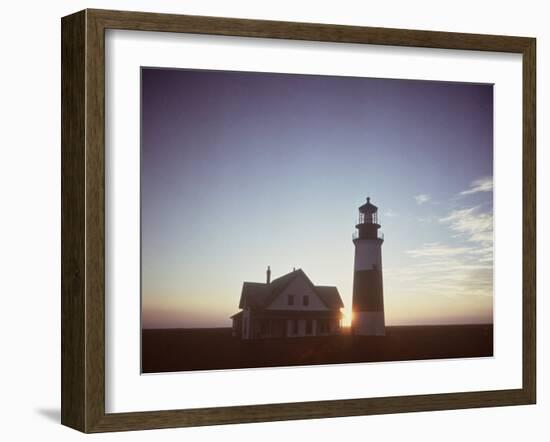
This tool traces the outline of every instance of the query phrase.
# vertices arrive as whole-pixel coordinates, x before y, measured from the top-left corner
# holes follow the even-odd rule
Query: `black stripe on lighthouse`
[[[368,270],[356,270],[354,275],[353,292],[353,311],[352,330],[354,335],[362,336],[381,336],[385,335],[385,324],[382,275],[382,271],[376,268]]]
[[[353,308],[354,312],[384,312],[382,279],[382,272],[376,268],[371,270],[361,270],[355,271],[353,289]]]

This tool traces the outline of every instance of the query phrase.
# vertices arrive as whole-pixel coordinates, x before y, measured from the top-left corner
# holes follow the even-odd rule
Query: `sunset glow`
[[[379,209],[379,221],[385,238],[382,250],[385,316],[387,325],[491,323],[493,319],[493,90],[492,85],[255,73],[142,69],[142,323],[144,328],[230,327],[230,316],[236,313],[243,281],[265,282],[265,268],[270,264],[274,278],[301,267],[316,285],[336,286],[345,304],[343,326],[350,326],[354,249],[351,236],[357,220],[357,209],[369,194]]]

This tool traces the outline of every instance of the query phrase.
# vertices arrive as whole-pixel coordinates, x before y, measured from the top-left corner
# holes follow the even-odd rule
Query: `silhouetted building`
[[[248,339],[285,337],[326,336],[340,333],[342,315],[341,310],[343,304],[337,288],[332,286],[315,286],[301,269],[295,270],[285,275],[271,281],[271,271],[268,266],[267,272],[266,283],[244,282],[239,304],[241,311],[231,317],[233,321],[233,336]]]
[[[378,208],[370,202],[370,198],[367,198],[367,202],[359,208],[359,218],[356,231],[353,236],[353,242],[355,246],[352,317],[352,331],[353,335],[377,336],[385,336],[385,326],[383,292],[381,247],[384,240],[382,234],[378,232],[380,227],[377,217]]]

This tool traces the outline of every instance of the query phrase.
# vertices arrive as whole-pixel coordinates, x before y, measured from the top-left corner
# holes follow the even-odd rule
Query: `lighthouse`
[[[365,204],[359,207],[359,218],[353,238],[353,242],[355,247],[352,318],[352,333],[357,336],[385,336],[385,329],[382,274],[381,248],[383,241],[383,235],[378,231],[380,227],[377,216],[378,208],[370,202],[370,198],[368,196]]]

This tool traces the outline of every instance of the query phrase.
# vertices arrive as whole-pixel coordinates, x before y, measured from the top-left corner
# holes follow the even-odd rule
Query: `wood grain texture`
[[[535,39],[531,39],[524,49],[523,54],[523,204],[524,221],[523,226],[523,346],[523,388],[530,399],[531,403],[536,403],[536,43]]]
[[[84,432],[114,431],[344,416],[527,404],[535,403],[536,395],[535,306],[536,248],[535,65],[536,41],[531,38],[301,23],[97,10],[85,10],[62,19],[62,423]],[[521,53],[523,57],[523,199],[524,219],[523,246],[523,385],[522,389],[328,401],[111,414],[105,414],[105,146],[105,61],[104,34],[106,29],[140,30],[352,43]]]
[[[80,430],[84,429],[86,399],[85,394],[85,286],[85,193],[84,189],[85,171],[84,153],[85,149],[85,64],[83,48],[85,39],[85,12],[79,12],[63,19],[62,34],[62,126],[61,137],[62,145],[61,168],[61,230],[62,234],[61,261],[61,318],[62,322],[61,345],[62,354],[61,369],[62,380],[61,423]]]
[[[87,106],[86,121],[86,214],[86,313],[87,326],[85,335],[87,348],[86,355],[86,431],[90,431],[98,425],[105,413],[105,258],[105,95],[104,74],[105,70],[104,29],[101,22],[90,17],[90,12],[86,10],[86,43],[85,48],[87,69],[86,70],[86,102]]]
[[[101,21],[106,29],[121,29],[166,32],[182,32],[189,33],[284,39],[400,46],[489,51],[512,52],[522,53],[530,38],[520,37],[427,31],[370,27],[347,26],[341,25],[291,22],[213,17],[102,10],[87,10],[94,18]]]
[[[92,431],[96,432],[138,430],[157,428],[165,428],[273,421],[326,418],[335,417],[441,410],[530,404],[522,389],[510,390],[424,395],[326,401],[304,402],[261,405],[210,408],[129,413],[107,414]]]

